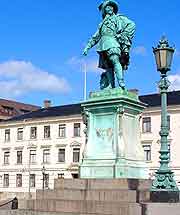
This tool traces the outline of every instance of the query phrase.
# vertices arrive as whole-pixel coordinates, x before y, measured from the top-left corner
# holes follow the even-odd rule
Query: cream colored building
[[[84,132],[84,125],[82,122],[80,106],[80,104],[70,105],[46,108],[16,117],[0,123],[0,129],[0,192],[4,191],[15,192],[33,192],[37,189],[43,189],[53,188],[54,179],[59,177],[74,178],[78,177],[79,164],[82,154],[85,141]]]
[[[159,93],[150,95],[141,96],[140,99],[147,104],[149,104],[142,115],[141,120],[141,137],[142,145],[144,149],[145,158],[150,170],[149,177],[153,179],[155,170],[159,167],[159,159],[160,153],[159,155],[160,145],[160,137],[159,133],[161,124],[161,118],[160,97]],[[170,166],[172,170],[173,170],[175,174],[175,179],[180,187],[180,142],[179,144],[180,136],[180,91],[174,91],[168,93],[168,125],[169,129],[168,144],[170,155]]]
[[[7,120],[0,123],[0,192],[6,191],[13,192],[21,192],[32,193],[37,189],[42,189],[44,183],[44,189],[53,188],[54,179],[60,177],[70,178],[74,177],[78,177],[79,163],[81,161],[85,143],[85,136],[84,132],[85,126],[82,120],[80,104],[69,105],[54,107],[48,107]],[[161,117],[160,116],[160,94],[140,96],[140,100],[148,105],[141,117],[140,123],[141,129],[141,139],[144,150],[145,158],[150,170],[149,177],[153,179],[154,171],[159,167],[159,162],[160,138],[159,134]],[[180,158],[179,154],[180,148],[180,91],[168,93],[168,107],[170,132],[169,136],[170,164],[175,173],[175,177],[178,183],[180,180]],[[44,177],[43,175],[44,168]]]

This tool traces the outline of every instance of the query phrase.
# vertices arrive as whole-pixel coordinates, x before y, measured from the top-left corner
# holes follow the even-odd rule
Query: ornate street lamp
[[[174,175],[172,171],[169,166],[169,162],[170,158],[168,147],[168,136],[169,134],[167,116],[167,91],[170,84],[167,77],[167,72],[171,69],[171,65],[173,56],[173,54],[175,50],[174,48],[169,46],[168,40],[164,37],[162,37],[162,38],[159,42],[158,46],[156,48],[152,48],[155,56],[157,66],[157,70],[160,71],[161,79],[159,83],[159,87],[161,96],[161,128],[160,133],[159,133],[161,138],[160,143],[161,143],[160,154],[160,166],[156,173],[155,178],[152,184],[151,191],[151,200],[154,202],[168,202],[170,201],[175,202],[179,201],[179,192],[178,188],[174,179]]]
[[[164,74],[166,74],[171,68],[172,60],[175,49],[169,46],[167,38],[166,38],[163,36],[161,40],[159,42],[158,46],[155,48],[153,48],[153,54],[154,52],[157,68],[157,70],[160,71],[161,75]]]
[[[42,186],[44,192],[45,184],[45,172],[46,170],[44,165],[42,169],[41,172],[42,170],[43,180],[42,178],[43,182],[43,188]]]

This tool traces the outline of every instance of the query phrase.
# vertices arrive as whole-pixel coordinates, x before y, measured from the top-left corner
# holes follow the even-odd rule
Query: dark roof
[[[81,104],[79,103],[77,104],[73,104],[61,106],[57,106],[53,107],[39,109],[39,110],[24,114],[19,116],[13,117],[12,118],[7,120],[3,120],[3,122],[16,121],[21,121],[30,119],[43,118],[50,117],[65,116],[76,115],[81,114]],[[140,101],[147,104],[149,108],[150,107],[156,107],[160,106],[161,102],[160,98],[160,94],[148,94],[150,95],[145,95],[139,96]],[[180,105],[180,91],[171,91],[173,92],[168,92],[168,105]]]
[[[58,106],[46,108],[39,109],[39,110],[24,114],[19,116],[13,117],[12,118],[7,120],[3,120],[3,122],[10,121],[21,121],[30,119],[43,118],[50,117],[65,116],[76,115],[81,113],[81,105],[79,104],[72,104],[70,105]]]
[[[161,105],[161,99],[160,94],[151,94],[147,95],[139,96],[140,101],[147,104],[149,108],[150,107],[157,107]],[[172,92],[168,92],[167,101],[168,101],[168,105],[180,105],[180,91],[170,91]]]

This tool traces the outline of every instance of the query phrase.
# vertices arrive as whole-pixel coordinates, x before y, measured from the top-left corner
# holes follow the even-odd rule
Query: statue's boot
[[[125,84],[124,80],[122,67],[120,63],[118,62],[119,63],[115,63],[114,66],[114,71],[116,75],[118,84],[120,88],[121,87],[123,90],[125,88]]]
[[[109,83],[108,88],[115,88],[115,83],[113,70],[112,69],[108,69],[107,71],[106,69],[106,74],[108,81],[108,85]]]

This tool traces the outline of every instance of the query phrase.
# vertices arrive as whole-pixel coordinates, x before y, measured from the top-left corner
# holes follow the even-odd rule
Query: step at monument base
[[[37,197],[36,195],[37,200],[46,199],[62,200],[66,199],[67,200],[72,200],[99,201],[103,201],[122,202],[132,202],[130,203],[136,202],[137,194],[136,196],[136,191],[132,190],[120,190],[122,191],[116,190],[58,190],[52,191],[54,190],[48,190],[50,191],[46,191],[45,193],[42,191],[37,192]]]
[[[73,190],[140,190],[138,191],[146,190],[150,191],[149,190],[151,186],[152,182],[151,180],[141,179],[55,179],[54,188],[54,190],[64,190],[62,189]]]
[[[142,208],[139,202],[144,201],[148,201],[150,198],[150,194],[151,180],[123,179],[55,179],[55,185],[54,190],[38,190],[36,194],[36,200],[28,200],[22,209],[26,209],[33,210],[37,212],[58,212],[59,215],[67,213],[68,214],[77,215],[84,215],[88,214],[95,215],[141,215]]]
[[[45,199],[43,200],[33,200],[28,202],[29,209],[30,208],[34,208],[32,209],[36,211],[53,212],[76,213],[83,214],[95,214],[114,215],[139,215],[141,212],[141,206],[137,203],[127,203],[129,202],[123,203],[107,201],[94,201],[66,200],[52,200]]]

